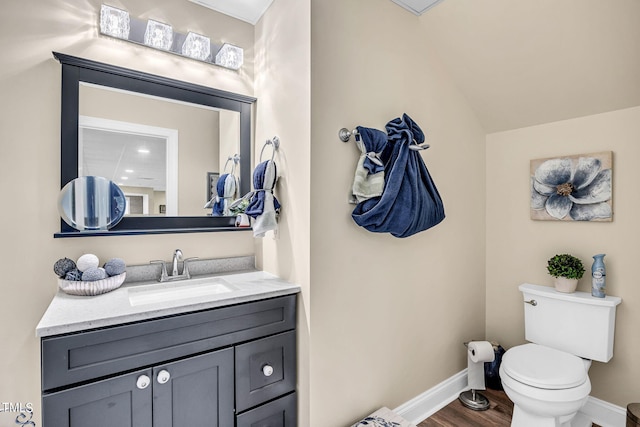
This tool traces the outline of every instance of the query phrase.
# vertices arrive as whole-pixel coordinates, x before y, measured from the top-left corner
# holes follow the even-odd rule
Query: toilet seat
[[[588,375],[584,363],[581,358],[552,348],[530,343],[511,348],[504,354],[501,365],[501,371],[512,379],[527,386],[547,390],[560,390],[576,388],[588,381]]]

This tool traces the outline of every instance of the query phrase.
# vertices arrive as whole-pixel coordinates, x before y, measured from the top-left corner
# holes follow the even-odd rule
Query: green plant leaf
[[[581,279],[585,270],[582,261],[578,258],[569,254],[557,254],[548,260],[547,271],[548,269],[549,274],[555,277],[565,277],[571,279]]]

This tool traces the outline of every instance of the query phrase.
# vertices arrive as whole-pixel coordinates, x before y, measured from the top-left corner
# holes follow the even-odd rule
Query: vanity
[[[255,269],[252,256],[248,263],[222,273],[218,268],[176,282],[158,283],[160,271],[157,265],[152,278],[141,279],[127,267],[127,284],[99,296],[74,296],[58,291],[35,330],[41,342],[42,418],[44,427],[180,427],[185,426],[230,427],[293,427],[297,425],[296,366],[296,296],[301,287]],[[204,210],[217,194],[217,180],[232,162],[231,175],[237,170],[238,197],[249,193],[251,181],[252,111],[255,98],[53,52],[62,65],[61,128],[61,227],[55,238],[241,231],[250,229],[236,227],[235,216],[219,216]],[[119,177],[124,182],[110,182],[100,201],[118,201],[111,204],[85,202],[96,200],[96,179],[104,177]],[[64,189],[73,182],[69,196]],[[118,208],[102,210],[102,205]]]
[[[66,427],[91,426],[104,427],[237,426],[292,427],[297,424],[296,371],[296,295],[301,288],[261,271],[222,274],[165,284],[151,282],[126,284],[112,292],[94,297],[79,297],[58,292],[35,330],[41,340],[42,418],[44,427]]]

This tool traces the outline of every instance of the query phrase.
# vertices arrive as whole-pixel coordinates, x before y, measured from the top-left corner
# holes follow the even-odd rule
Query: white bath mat
[[[416,426],[403,418],[386,407],[383,407],[350,427],[416,427]]]

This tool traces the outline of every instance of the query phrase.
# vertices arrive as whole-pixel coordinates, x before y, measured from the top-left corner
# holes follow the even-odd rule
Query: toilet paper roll
[[[484,367],[484,362],[491,362],[495,359],[495,354],[491,343],[487,341],[473,341],[468,343],[468,385],[471,390],[485,390]]]

